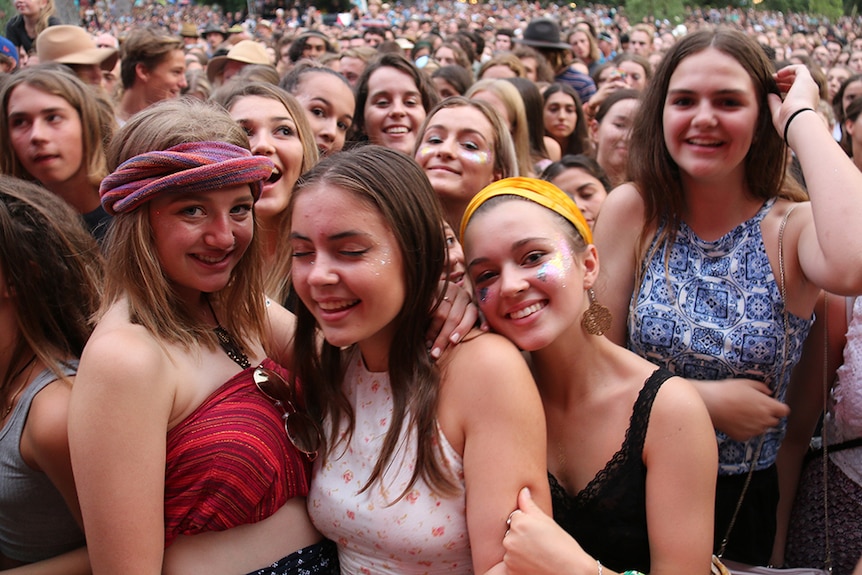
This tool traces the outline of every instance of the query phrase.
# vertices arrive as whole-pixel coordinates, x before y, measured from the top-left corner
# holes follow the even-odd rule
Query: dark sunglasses
[[[295,399],[292,395],[289,385],[279,373],[259,365],[253,373],[253,378],[257,388],[283,412],[282,416],[287,437],[296,449],[308,456],[312,462],[317,458],[322,441],[322,433],[315,420],[306,413],[297,410],[294,404]]]

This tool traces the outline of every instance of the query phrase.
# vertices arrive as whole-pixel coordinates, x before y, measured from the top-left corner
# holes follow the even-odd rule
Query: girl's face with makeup
[[[494,168],[494,141],[492,125],[481,111],[471,106],[459,106],[440,109],[429,121],[420,141],[415,158],[424,171],[444,206],[462,203],[464,208],[476,193],[499,177]]]
[[[526,351],[536,351],[548,346],[573,329],[580,329],[580,319],[587,304],[584,288],[586,272],[585,258],[590,258],[595,250],[587,250],[587,257],[576,253],[565,222],[551,210],[530,201],[511,199],[482,209],[472,217],[464,237],[464,244],[468,265],[468,275],[474,285],[479,306],[490,326]]]

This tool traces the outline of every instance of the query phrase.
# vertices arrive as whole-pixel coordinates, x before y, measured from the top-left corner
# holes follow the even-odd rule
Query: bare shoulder
[[[25,432],[29,436],[37,450],[51,454],[64,453],[68,460],[68,441],[67,437],[69,401],[72,389],[72,381],[74,377],[66,379],[59,378],[45,386],[33,399],[27,421]]]
[[[266,350],[269,356],[278,363],[287,367],[292,365],[293,340],[296,326],[296,318],[294,314],[275,301],[269,300],[266,308],[268,324]]]
[[[666,380],[657,394],[650,414],[648,439],[652,437],[659,442],[665,441],[670,437],[678,435],[692,440],[697,439],[714,445],[714,432],[710,417],[701,396],[692,384],[686,379],[674,376]]]
[[[637,225],[637,232],[643,226],[645,210],[643,197],[633,184],[627,183],[619,186],[609,193],[603,204],[596,223],[597,232],[603,226],[619,224],[632,225]]]
[[[469,383],[469,385],[458,385],[459,388],[468,387],[478,392],[482,392],[488,388],[499,389],[499,385],[514,382],[526,381],[533,383],[525,358],[513,343],[501,335],[475,331],[470,334],[458,345],[449,350],[441,366],[444,374],[444,382],[451,379]]]
[[[168,375],[177,372],[177,363],[171,355],[169,344],[162,343],[144,327],[130,322],[121,314],[114,314],[115,310],[111,310],[96,327],[83,351],[76,379],[74,394],[89,393],[99,390],[113,395],[123,393],[139,394],[143,393],[156,394],[162,391],[171,393],[173,378]]]

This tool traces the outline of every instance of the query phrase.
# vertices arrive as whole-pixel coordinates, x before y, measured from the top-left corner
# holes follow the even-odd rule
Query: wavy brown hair
[[[399,497],[404,496],[420,477],[442,493],[451,493],[454,487],[453,478],[443,462],[437,427],[437,411],[441,372],[430,357],[425,346],[425,333],[430,323],[429,310],[436,309],[442,297],[437,288],[446,263],[445,235],[442,212],[433,189],[418,164],[402,153],[375,145],[368,145],[324,159],[310,172],[302,177],[291,198],[289,209],[292,215],[297,199],[313,187],[338,188],[347,191],[377,211],[396,237],[403,259],[403,279],[406,297],[401,310],[393,321],[395,329],[388,355],[388,370],[393,399],[392,425],[386,433],[382,449],[362,490],[382,479],[397,448],[402,427],[407,426],[417,437],[417,461],[410,483]],[[346,352],[326,342],[320,345],[319,332],[314,316],[301,301],[297,309],[297,326],[295,339],[296,377],[307,391],[310,410],[322,420],[328,421],[326,454],[331,454],[339,445],[339,435],[346,420],[348,437],[354,432],[355,415],[343,389]],[[421,254],[421,265],[411,265],[411,254]]]
[[[0,395],[7,399],[12,369],[34,353],[58,378],[64,378],[61,362],[80,356],[92,330],[90,319],[99,306],[102,290],[103,262],[98,245],[84,227],[78,214],[62,199],[38,185],[3,174],[0,178],[0,276],[6,284],[1,287],[14,295],[10,299],[18,325],[17,341],[4,343],[13,349],[9,366],[0,380]]]

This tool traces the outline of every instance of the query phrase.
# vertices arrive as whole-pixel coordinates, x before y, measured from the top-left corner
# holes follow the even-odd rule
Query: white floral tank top
[[[420,478],[402,498],[398,499],[408,484],[416,461],[416,435],[402,430],[398,448],[382,479],[360,494],[378,457],[391,420],[393,405],[388,373],[368,372],[360,354],[357,350],[350,358],[343,388],[355,413],[355,430],[349,442],[340,444],[326,460],[315,463],[308,501],[309,514],[318,530],[337,544],[343,574],[469,574],[473,572],[467,528],[462,459],[442,434],[438,433],[447,466],[458,480],[460,492],[453,496],[440,496]]]

